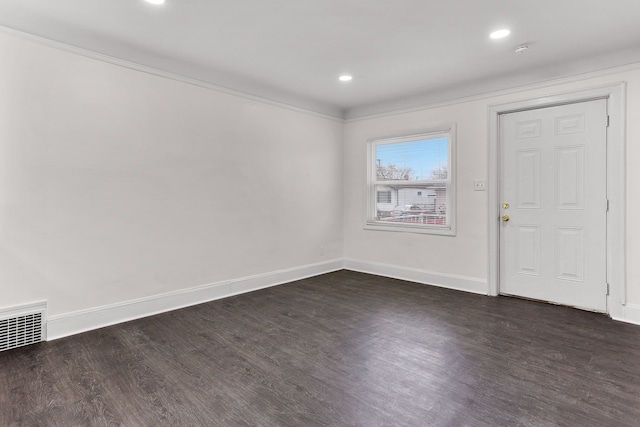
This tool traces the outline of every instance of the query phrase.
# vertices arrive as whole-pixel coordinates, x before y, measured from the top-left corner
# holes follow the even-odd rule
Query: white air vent
[[[40,342],[46,339],[45,323],[46,313],[46,302],[33,304],[0,310],[0,351],[8,350],[23,346]]]

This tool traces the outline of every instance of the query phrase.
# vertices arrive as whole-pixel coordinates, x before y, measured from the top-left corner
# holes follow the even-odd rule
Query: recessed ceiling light
[[[492,39],[498,39],[506,37],[510,34],[510,30],[506,29],[500,29],[502,30],[498,30],[491,33],[489,37]]]
[[[148,3],[156,5],[161,5],[165,3],[165,0],[144,0]]]
[[[353,77],[350,75],[341,75],[339,78],[340,81],[345,82],[351,81]]]

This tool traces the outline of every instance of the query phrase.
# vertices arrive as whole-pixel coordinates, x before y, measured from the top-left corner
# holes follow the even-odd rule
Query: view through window
[[[370,174],[369,181],[371,196],[367,224],[376,226],[403,227],[439,230],[452,230],[451,176],[452,172],[451,158],[453,139],[451,129],[406,137],[375,140],[370,141]]]

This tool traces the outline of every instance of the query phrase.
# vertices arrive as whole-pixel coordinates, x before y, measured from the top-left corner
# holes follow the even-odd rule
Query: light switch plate
[[[486,186],[485,181],[486,180],[478,179],[474,181],[474,191],[484,191],[486,190]]]

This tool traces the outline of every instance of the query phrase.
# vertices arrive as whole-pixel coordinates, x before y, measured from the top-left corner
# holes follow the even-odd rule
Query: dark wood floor
[[[486,426],[640,426],[640,327],[612,321],[602,315],[517,299],[485,297],[351,272],[342,271],[32,346],[0,353],[0,426]]]

